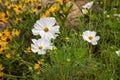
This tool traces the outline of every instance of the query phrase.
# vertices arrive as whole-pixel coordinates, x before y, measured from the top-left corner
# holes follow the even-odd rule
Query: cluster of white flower
[[[39,21],[38,19],[34,25],[34,28],[32,30],[33,35],[40,35],[41,37],[41,38],[37,40],[38,39],[32,39],[33,44],[31,44],[31,50],[35,53],[39,52],[37,53],[39,54],[46,54],[46,50],[49,50],[47,49],[52,50],[52,46],[51,39],[55,39],[58,35],[60,33],[59,30],[60,27],[58,25],[54,25],[56,24],[56,19],[53,17],[50,17],[46,18],[41,18]]]

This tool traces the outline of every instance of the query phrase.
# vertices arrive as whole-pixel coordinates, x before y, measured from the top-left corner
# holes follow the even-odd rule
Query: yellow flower
[[[4,5],[7,7],[9,4],[7,0]]]
[[[43,6],[44,5],[41,4],[37,5],[37,10],[40,10]]]
[[[25,3],[37,3],[37,0],[24,0]]]
[[[42,15],[42,18],[45,18],[50,16],[51,14],[49,10],[48,9],[45,13],[45,14]]]
[[[35,70],[40,68],[40,65],[39,64],[35,64],[34,67]]]
[[[42,66],[42,62],[41,61],[37,61],[39,62],[35,64],[34,67],[35,70],[40,68]]]
[[[2,33],[3,36],[6,37],[4,36],[9,36],[10,35],[10,31],[9,33],[8,29],[5,29]]]
[[[16,4],[14,9],[13,9],[17,15],[23,13],[23,5],[21,4],[17,5]]]
[[[30,53],[31,51],[31,47],[27,47],[29,48],[26,48],[25,52]]]
[[[41,67],[42,66],[42,62],[40,61],[38,61],[38,63]]]
[[[5,53],[5,51],[8,47],[7,44],[9,43],[1,41],[0,42],[0,53],[1,55],[4,51]]]
[[[55,6],[50,7],[49,11],[50,13],[54,13],[59,10],[59,6],[57,5],[53,5]]]
[[[65,3],[69,2],[69,0],[55,0],[59,3]]]
[[[0,0],[0,3],[2,3],[2,0]]]
[[[6,42],[10,42],[11,41],[13,37],[12,36],[8,30],[9,29],[5,29],[2,34],[3,36],[1,38],[2,41]]]
[[[31,3],[31,0],[24,0],[25,3]]]
[[[18,36],[19,36],[20,32],[19,30],[15,29],[13,29],[11,33],[13,37]]]
[[[16,18],[15,23],[18,23],[22,21],[22,18]]]
[[[68,12],[68,8],[64,7],[63,10],[65,13]]]
[[[31,12],[33,14],[37,14],[38,12],[38,10],[36,9],[31,9],[30,13]]]
[[[4,68],[1,63],[0,65],[0,70],[1,72]]]
[[[7,57],[5,58],[9,58],[7,59],[11,58],[11,53],[10,55],[9,53],[5,55]]]
[[[2,12],[0,12],[0,24],[2,24],[6,23],[9,17],[9,12],[7,10],[6,13]]]
[[[0,72],[0,80],[3,80],[3,78],[2,78],[4,74],[3,72]]]

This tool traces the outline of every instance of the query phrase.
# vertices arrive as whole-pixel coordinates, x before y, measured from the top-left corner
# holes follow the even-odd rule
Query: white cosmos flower
[[[82,8],[87,9],[89,10],[93,5],[94,1],[90,1],[92,2],[89,2],[82,6]]]
[[[32,39],[33,44],[31,44],[31,49],[34,53],[38,52],[38,54],[45,54],[47,52],[45,51],[49,49],[52,50],[52,45],[50,41],[51,40],[47,40],[42,38],[37,40],[36,39]]]
[[[120,50],[116,51],[115,51],[118,56],[120,56]]]
[[[33,27],[32,32],[34,35],[40,35],[42,39],[43,38],[50,40],[51,38],[55,39],[57,37],[55,36],[59,36],[56,34],[60,33],[59,30],[60,27],[57,25],[55,26],[56,21],[54,17],[50,17],[46,18],[41,18],[39,21],[38,19],[34,25],[34,29]]]
[[[93,45],[97,45],[97,42],[100,38],[100,36],[96,36],[96,32],[94,31],[88,31],[90,30],[83,32],[83,35],[82,36],[84,40],[89,42],[93,44]]]

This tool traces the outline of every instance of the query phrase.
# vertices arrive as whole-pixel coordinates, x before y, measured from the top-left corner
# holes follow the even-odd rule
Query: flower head
[[[57,26],[54,26],[56,22],[55,18],[53,17],[49,17],[47,18],[42,18],[39,20],[34,24],[34,28],[32,29],[32,33],[35,35],[40,35],[42,39],[43,38],[50,40],[52,37],[54,40],[59,32],[59,26],[55,25]]]
[[[23,13],[23,5],[21,4],[17,5],[16,4],[14,9],[13,9],[17,15]]]
[[[65,3],[69,2],[69,0],[55,0],[59,3]]]
[[[82,34],[84,40],[89,42],[93,44],[93,45],[97,45],[97,42],[100,38],[100,36],[96,36],[96,32],[94,31],[88,31],[90,30],[83,32],[83,36]]]
[[[51,50],[52,49],[52,45],[50,41],[42,38],[43,39],[37,39],[39,40],[33,39],[32,40],[33,44],[31,44],[31,49],[34,53],[38,52],[38,54],[45,54],[46,52],[46,50],[50,49]]]

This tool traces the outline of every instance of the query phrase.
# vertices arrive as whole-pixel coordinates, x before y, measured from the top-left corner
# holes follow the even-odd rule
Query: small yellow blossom
[[[35,70],[40,68],[40,65],[39,64],[35,64],[34,67]]]
[[[30,13],[31,12],[33,14],[37,14],[38,12],[38,10],[36,9],[31,9]]]
[[[0,70],[1,72],[4,68],[1,63],[0,65]]]
[[[42,66],[42,62],[40,61],[38,61],[38,63],[41,67]]]
[[[2,0],[0,0],[0,3],[2,3]]]
[[[13,37],[12,36],[8,30],[9,29],[5,29],[2,33],[2,37],[0,39],[5,42],[10,42],[11,41]]]
[[[0,42],[0,54],[1,54],[8,48],[7,44],[9,43],[1,41]]]
[[[57,5],[53,5],[55,6],[50,7],[49,12],[53,14],[54,13],[59,10],[59,6]]]
[[[30,53],[31,51],[31,47],[27,47],[29,48],[26,48],[25,52]]]
[[[0,12],[0,24],[3,24],[7,22],[10,14],[9,13],[7,10],[4,14],[4,12]]]
[[[37,61],[39,62],[35,64],[34,67],[35,70],[40,68],[42,66],[42,62],[41,61]]]
[[[10,55],[9,53],[5,55],[7,57],[5,58],[9,58],[7,59],[11,58],[11,53]]]
[[[18,23],[22,21],[22,18],[16,18],[15,23]]]
[[[17,5],[15,5],[14,9],[13,9],[17,15],[23,13],[23,5],[21,4]]]
[[[31,3],[31,0],[24,0],[25,3]]]
[[[59,3],[65,3],[69,2],[69,0],[55,0]]]
[[[63,10],[65,13],[68,12],[68,8],[63,8]]]
[[[43,6],[44,5],[41,4],[37,5],[37,10],[40,10]]]
[[[9,2],[7,1],[3,4],[7,7],[9,4]]]
[[[37,0],[24,0],[25,3],[37,3]]]
[[[3,78],[2,78],[4,74],[3,72],[0,72],[0,80],[3,80]]]
[[[13,37],[18,36],[19,36],[20,32],[19,30],[15,29],[13,29],[11,33]]]

